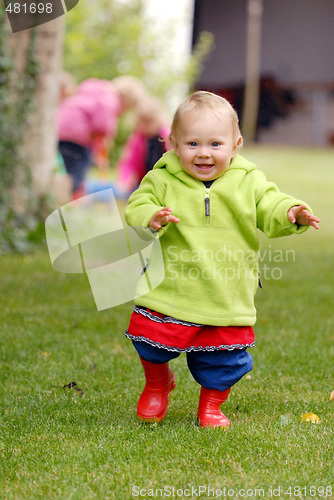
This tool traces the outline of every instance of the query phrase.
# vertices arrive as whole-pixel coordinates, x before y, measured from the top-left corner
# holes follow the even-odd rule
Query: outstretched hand
[[[151,219],[149,223],[149,227],[154,230],[158,230],[159,229],[170,222],[178,223],[181,220],[171,214],[172,209],[168,207],[164,207],[163,209],[155,213]]]
[[[296,223],[299,225],[310,225],[314,227],[315,229],[319,229],[319,227],[318,223],[320,222],[319,218],[313,215],[307,210],[305,205],[300,205],[302,206],[293,206],[288,212],[288,219],[289,219],[291,223]]]

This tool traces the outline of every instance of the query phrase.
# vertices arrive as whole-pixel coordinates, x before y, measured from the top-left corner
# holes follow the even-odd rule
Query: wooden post
[[[246,60],[246,71],[245,90],[243,111],[242,132],[246,143],[254,142],[256,134],[256,127],[258,115],[261,65],[261,34],[263,6],[263,0],[248,0],[248,16],[247,37]]]

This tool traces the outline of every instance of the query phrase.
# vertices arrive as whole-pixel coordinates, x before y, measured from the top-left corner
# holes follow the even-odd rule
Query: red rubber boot
[[[212,389],[206,389],[202,386],[201,390],[197,417],[201,427],[229,427],[230,423],[226,416],[222,413],[220,409],[220,405],[227,399],[230,392],[230,388],[225,391],[220,391]]]
[[[159,422],[164,418],[167,412],[169,397],[172,391],[176,387],[174,374],[167,363],[161,364],[156,364],[140,359],[144,369],[146,381],[145,387],[139,399],[137,406],[137,416],[139,420],[147,422]]]

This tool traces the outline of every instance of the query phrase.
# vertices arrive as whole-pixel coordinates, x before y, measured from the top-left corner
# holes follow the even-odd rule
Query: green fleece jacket
[[[135,299],[135,304],[149,308],[184,321],[200,324],[227,326],[232,325],[253,325],[256,320],[254,297],[258,285],[259,229],[271,238],[304,232],[308,227],[290,223],[286,214],[292,206],[305,203],[280,192],[275,184],[268,182],[262,172],[240,155],[235,156],[228,169],[207,188],[202,181],[196,179],[184,172],[174,151],[168,151],[143,179],[138,189],[131,195],[126,212],[127,223],[131,226],[147,227],[152,216],[163,207],[171,207],[173,215],[180,219],[180,223],[169,223],[157,232],[161,244],[165,268],[165,278],[159,286],[148,293]]]

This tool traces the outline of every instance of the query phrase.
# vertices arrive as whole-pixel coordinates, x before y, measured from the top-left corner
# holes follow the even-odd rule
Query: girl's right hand
[[[165,207],[161,210],[160,210],[154,214],[149,223],[149,227],[154,230],[158,230],[159,229],[163,226],[168,224],[170,222],[178,223],[181,220],[171,214],[172,209],[168,207]]]

